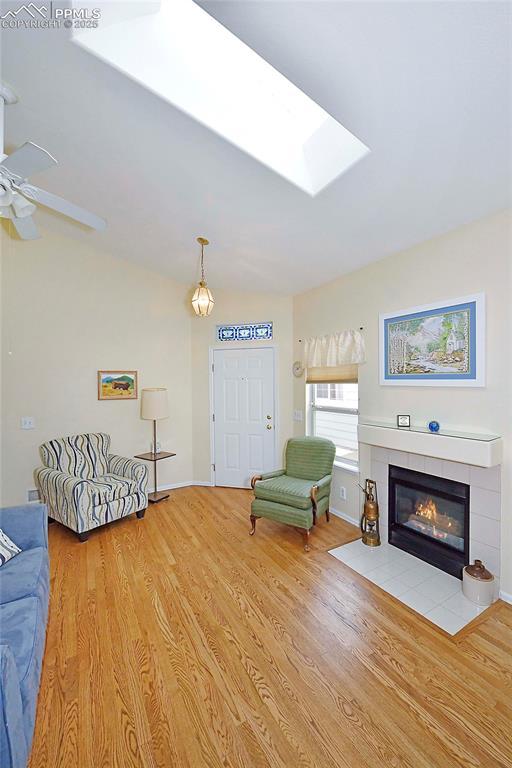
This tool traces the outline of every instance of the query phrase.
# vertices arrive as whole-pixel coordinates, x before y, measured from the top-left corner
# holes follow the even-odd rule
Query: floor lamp
[[[166,458],[173,455],[165,452],[157,452],[157,420],[168,418],[169,414],[167,388],[144,388],[141,394],[141,418],[147,420],[153,420],[153,446],[150,460],[153,461],[154,471],[154,492],[149,494],[149,501],[154,502],[160,501],[170,496],[165,492],[158,492],[157,479],[157,462],[159,458]]]

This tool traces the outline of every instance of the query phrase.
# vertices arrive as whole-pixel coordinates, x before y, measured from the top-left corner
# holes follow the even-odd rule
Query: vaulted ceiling
[[[188,116],[73,43],[65,30],[4,30],[2,34],[2,76],[17,92],[21,102],[7,109],[7,150],[31,139],[55,155],[60,165],[34,178],[34,182],[107,218],[109,225],[105,233],[88,232],[59,217],[41,211],[35,215],[42,226],[94,244],[101,249],[191,284],[197,277],[197,234],[209,236],[207,271],[212,288],[295,293],[511,205],[512,65],[510,4],[497,2],[240,2],[201,2],[202,6],[363,141],[372,152],[313,198]]]

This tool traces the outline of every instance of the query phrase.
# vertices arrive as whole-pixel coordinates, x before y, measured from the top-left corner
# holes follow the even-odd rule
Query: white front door
[[[274,349],[263,348],[214,350],[213,362],[214,448],[215,482],[219,486],[249,487],[252,475],[275,469],[275,433],[274,374]]]

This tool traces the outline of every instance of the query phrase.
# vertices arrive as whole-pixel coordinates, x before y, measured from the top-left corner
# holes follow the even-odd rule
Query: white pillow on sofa
[[[22,552],[22,551],[0,528],[0,567],[7,562],[16,555]]]

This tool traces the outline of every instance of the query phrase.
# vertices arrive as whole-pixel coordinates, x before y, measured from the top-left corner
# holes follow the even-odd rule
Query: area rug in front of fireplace
[[[331,550],[330,554],[353,570],[367,579],[449,634],[454,635],[486,610],[475,605],[462,594],[462,583],[460,579],[450,575],[404,551],[384,542],[380,547],[368,547],[359,539]]]

